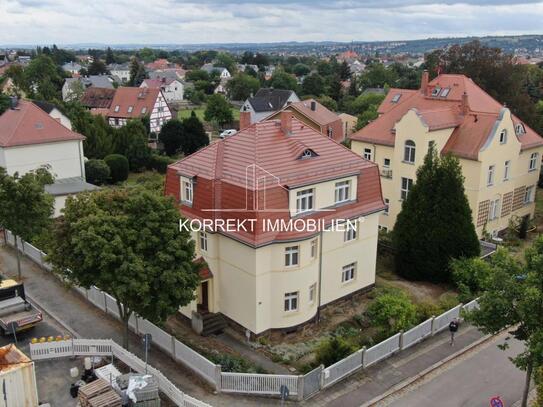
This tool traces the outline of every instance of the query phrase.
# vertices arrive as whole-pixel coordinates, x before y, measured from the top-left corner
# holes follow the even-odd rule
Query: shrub
[[[535,404],[533,405],[536,406],[543,406],[543,366],[539,366],[536,370],[534,379],[536,386],[537,399]]]
[[[475,258],[473,259],[464,259],[452,260],[450,264],[453,280],[458,289],[460,301],[466,303],[477,297],[481,290],[484,280],[489,276],[492,271],[491,265],[487,262],[483,260]]]
[[[240,357],[228,354],[217,354],[213,353],[206,356],[214,363],[221,365],[221,369],[225,372],[246,373],[266,373],[260,366],[256,366],[252,364],[244,359]]]
[[[150,169],[155,170],[161,174],[165,174],[167,170],[168,165],[176,161],[166,156],[161,156],[157,154],[152,154],[149,159],[148,163],[147,164],[148,169]]]
[[[405,293],[399,290],[389,290],[382,293],[368,306],[367,313],[373,324],[388,334],[394,334],[401,330],[406,330],[417,323],[417,311],[416,307]]]
[[[139,175],[135,177],[134,182],[135,184],[144,188],[145,189],[156,192],[162,195],[164,187],[164,177],[156,172],[147,172]]]
[[[86,178],[87,182],[97,185],[101,185],[105,183],[109,179],[110,175],[110,169],[104,160],[94,159],[90,159],[85,164],[85,170]]]
[[[420,321],[424,321],[432,317],[441,314],[439,306],[429,302],[421,302],[416,305],[417,312],[417,316]]]
[[[110,176],[112,183],[115,183],[124,181],[128,178],[129,168],[129,164],[127,159],[125,156],[118,154],[112,154],[105,157],[104,160],[108,166],[110,170]]]
[[[330,339],[321,343],[318,347],[316,351],[316,360],[318,364],[322,364],[325,366],[329,366],[341,360],[349,355],[356,350],[351,346],[344,340],[338,337],[334,337]]]
[[[529,218],[528,216],[524,216],[521,221],[519,227],[519,231],[518,235],[520,239],[526,239],[529,227]]]

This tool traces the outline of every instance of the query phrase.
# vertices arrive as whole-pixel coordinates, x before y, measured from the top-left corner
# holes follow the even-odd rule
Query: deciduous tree
[[[162,144],[165,152],[168,156],[172,156],[176,154],[179,150],[181,148],[184,136],[184,130],[182,122],[176,119],[172,119],[163,125],[158,138]]]
[[[217,122],[221,126],[233,122],[233,117],[232,110],[229,103],[227,101],[222,95],[218,94],[214,94],[209,97],[207,102],[207,106],[204,115],[205,120],[210,122],[213,121]]]

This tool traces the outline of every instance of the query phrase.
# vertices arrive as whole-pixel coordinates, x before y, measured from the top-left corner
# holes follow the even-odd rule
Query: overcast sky
[[[151,43],[270,42],[295,41],[351,41],[396,40],[451,36],[521,34],[543,34],[543,1],[519,0],[443,0],[439,1],[425,0],[293,0],[32,0],[0,0],[0,44],[63,44],[87,42],[110,44],[131,43]]]

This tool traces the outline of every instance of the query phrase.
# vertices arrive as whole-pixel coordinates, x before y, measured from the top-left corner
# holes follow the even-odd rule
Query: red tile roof
[[[324,126],[334,122],[341,119],[336,113],[331,111],[317,101],[313,99],[308,99],[298,102],[292,103],[291,106],[305,116],[319,125]],[[315,110],[311,110],[311,104],[315,102]]]
[[[111,103],[108,114],[109,117],[120,118],[137,118],[147,114],[151,114],[156,101],[160,93],[160,89],[129,87],[121,87],[116,89],[115,95]],[[130,107],[132,108],[130,112]]]
[[[97,108],[102,109],[110,107],[116,91],[115,89],[94,87],[88,87],[85,91],[81,100],[81,104],[86,107],[91,108]]]
[[[429,83],[425,93],[418,90],[391,89],[378,109],[380,116],[362,129],[349,137],[353,140],[364,141],[384,145],[393,146],[395,138],[394,127],[399,120],[410,110],[414,110],[431,131],[448,128],[454,128],[453,132],[441,153],[452,153],[461,157],[476,160],[480,149],[484,144],[489,135],[494,124],[503,112],[503,106],[489,95],[466,76],[462,75],[442,74]],[[517,136],[521,144],[522,150],[543,145],[543,139],[517,117],[512,115],[512,120],[515,125],[522,123],[526,130],[525,134]],[[450,89],[446,97],[436,96],[431,96],[433,91],[438,89]],[[468,106],[467,114],[462,114],[462,96],[465,92],[467,96]]]
[[[190,218],[210,218],[217,217],[228,218],[289,219],[288,204],[288,189],[353,175],[358,178],[357,201],[343,205],[332,212],[317,212],[309,216],[328,222],[332,219],[358,217],[384,209],[377,165],[362,158],[343,146],[323,136],[297,119],[292,119],[292,131],[290,135],[284,135],[279,119],[256,123],[228,138],[214,143],[184,159],[169,166],[166,183],[166,194],[179,197],[179,175],[196,178],[194,203],[191,207],[181,206],[182,214]],[[227,233],[237,239],[253,245],[265,244],[274,241],[305,237],[308,232],[265,232],[257,229],[254,233],[235,232]],[[257,211],[240,209],[255,204],[265,198],[265,210]],[[317,155],[311,158],[300,159],[301,154],[308,149]]]
[[[31,102],[27,101],[19,101],[17,109],[7,109],[0,117],[0,147],[8,147],[39,144],[53,142],[73,140],[84,140],[83,136],[68,129],[37,106]]]

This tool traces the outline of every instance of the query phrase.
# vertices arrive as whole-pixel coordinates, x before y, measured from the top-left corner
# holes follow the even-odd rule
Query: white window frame
[[[348,283],[356,279],[356,275],[357,262],[353,262],[342,267],[342,275],[341,279],[342,283]]]
[[[130,113],[132,113],[133,109],[133,106],[128,106],[127,112]]]
[[[388,158],[384,158],[383,163],[383,168],[386,169],[390,169],[391,160]]]
[[[189,204],[192,204],[193,202],[194,185],[192,180],[188,180],[184,179],[186,180],[182,180],[182,201]]]
[[[284,294],[284,311],[287,312],[293,312],[298,310],[299,304],[299,292],[290,292]]]
[[[364,148],[363,154],[363,158],[367,160],[372,161],[372,152],[371,148]]]
[[[500,198],[496,198],[496,199],[490,201],[489,211],[488,216],[488,220],[491,221],[499,218],[500,212]]]
[[[114,112],[119,112],[120,108],[120,105],[116,105],[114,109]]]
[[[504,175],[503,179],[504,181],[508,181],[510,177],[510,172],[511,162],[510,160],[506,160],[504,164]]]
[[[207,232],[203,231],[201,231],[199,232],[200,250],[203,251],[208,251],[208,237]]]
[[[487,176],[487,186],[492,186],[494,185],[495,169],[495,165],[490,165],[488,169]]]
[[[351,186],[351,182],[350,180],[346,180],[344,181],[336,182],[335,185],[335,203],[337,204],[349,201],[350,199]]]
[[[318,240],[316,239],[312,239],[310,243],[311,247],[311,252],[310,250],[311,258],[316,258],[317,256],[318,244]]]
[[[316,288],[317,284],[315,283],[309,287],[308,299],[309,297],[309,303],[312,304],[315,302],[316,298]]]
[[[401,179],[401,193],[400,197],[402,201],[403,200],[407,199],[408,194],[413,184],[413,180],[409,178],[403,177]]]
[[[313,188],[309,189],[302,190],[297,192],[296,199],[296,213],[299,214],[312,211],[314,210],[315,193]]]
[[[414,164],[416,159],[416,143],[412,140],[406,140],[404,146],[404,162],[407,163]]]
[[[499,140],[500,144],[506,144],[507,142],[507,131],[506,129],[502,129],[502,131],[500,133]]]
[[[529,171],[533,171],[537,169],[537,163],[539,155],[537,152],[531,154],[529,166]]]
[[[534,193],[535,187],[534,186],[530,186],[525,189],[524,203],[526,205],[531,203],[534,202]]]
[[[297,246],[291,246],[285,247],[284,255],[285,263],[285,267],[295,267],[299,265],[300,255],[300,247],[296,245]]]
[[[351,223],[347,223],[346,230],[345,228],[344,235],[344,242],[349,242],[357,239],[357,231],[355,227]]]

